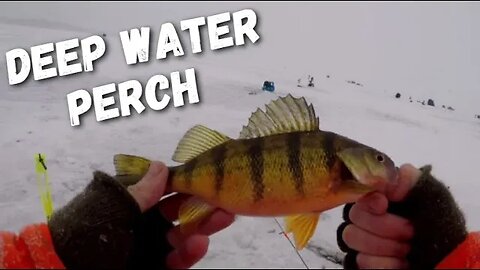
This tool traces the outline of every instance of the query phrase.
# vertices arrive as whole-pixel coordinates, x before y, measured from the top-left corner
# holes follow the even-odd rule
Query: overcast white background
[[[290,93],[305,97],[314,104],[323,128],[338,132],[384,150],[398,163],[411,162],[419,166],[429,163],[434,164],[434,172],[448,184],[464,210],[471,230],[480,228],[477,171],[480,146],[480,121],[473,118],[480,112],[480,5],[476,3],[431,3],[281,2],[277,3],[229,2],[169,2],[161,3],[69,2],[0,3],[0,157],[1,184],[0,191],[0,229],[18,230],[27,223],[43,221],[43,215],[38,196],[32,157],[37,152],[46,152],[56,207],[61,206],[85,186],[93,170],[101,169],[113,174],[112,156],[119,152],[143,155],[173,164],[171,156],[183,133],[195,124],[204,124],[236,138],[251,112],[278,96]],[[87,89],[109,83],[137,79],[144,85],[151,75],[182,71],[191,67],[196,68],[201,102],[159,112],[148,111],[128,118],[96,123],[93,112],[84,117],[80,128],[71,128],[68,115],[66,94],[78,89]],[[14,48],[28,49],[36,45],[106,33],[107,53],[94,64],[94,72],[35,82],[32,77],[18,86],[8,86],[4,53]],[[229,229],[213,237],[208,255],[197,267],[303,267],[286,240],[277,234],[278,228],[272,219],[241,218]],[[188,33],[180,31],[180,20],[238,10],[252,8],[258,15],[257,31],[260,36],[258,43],[211,52],[207,37],[202,44],[203,54],[192,55]],[[118,32],[141,26],[151,26],[151,57],[149,62],[126,66]],[[158,31],[164,22],[174,23],[183,43],[184,57],[155,60]],[[339,208],[323,216],[312,242],[333,252],[337,251],[334,232],[340,221]],[[311,267],[338,267],[306,249],[303,253]],[[259,89],[266,79],[276,81],[277,92],[248,95],[250,91]],[[297,78],[305,79],[308,74],[315,76],[316,88],[296,88]],[[407,102],[409,95],[415,100],[434,99],[437,106],[433,108]],[[455,111],[441,110],[440,105],[454,106]],[[347,80],[357,81],[365,87],[352,86]],[[402,92],[402,100],[393,99],[395,92]],[[206,27],[202,31],[206,38]]]

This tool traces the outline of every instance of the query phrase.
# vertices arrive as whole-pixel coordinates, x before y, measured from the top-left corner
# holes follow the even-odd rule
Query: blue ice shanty
[[[265,91],[273,92],[275,90],[275,86],[273,81],[265,81],[263,84],[262,90]]]

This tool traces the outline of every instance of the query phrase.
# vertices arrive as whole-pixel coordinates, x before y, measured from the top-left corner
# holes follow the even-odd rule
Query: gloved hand
[[[354,204],[345,205],[343,213],[344,222],[337,228],[337,241],[340,249],[345,252],[344,269],[373,268],[395,268],[432,269],[467,237],[467,231],[463,214],[446,186],[431,174],[431,166],[425,166],[419,170],[410,165],[404,165],[399,169],[400,175],[398,186],[390,189],[384,194],[376,193],[369,194]]]
[[[230,225],[234,216],[219,210],[213,213],[210,217],[199,229],[196,235],[182,235],[177,227],[173,226],[172,221],[177,219],[176,214],[180,205],[189,196],[181,195],[174,195],[160,201],[164,194],[168,175],[168,169],[164,164],[157,162],[152,162],[149,170],[145,176],[136,184],[126,188],[112,177],[102,172],[95,172],[93,181],[86,187],[84,191],[76,196],[66,205],[53,214],[48,224],[56,252],[66,267],[75,269],[122,268],[154,269],[177,268],[189,268],[204,256],[208,247],[208,236]]]

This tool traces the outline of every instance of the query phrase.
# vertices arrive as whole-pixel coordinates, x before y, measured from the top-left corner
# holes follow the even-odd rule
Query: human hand
[[[347,253],[345,260],[345,268],[354,268],[355,264],[358,268],[408,268],[408,262],[406,257],[411,248],[409,242],[414,235],[414,228],[409,220],[400,216],[387,212],[389,205],[389,201],[394,202],[402,201],[407,195],[411,188],[415,185],[422,172],[408,163],[400,167],[398,181],[396,185],[387,186],[385,193],[374,192],[368,194],[360,199],[357,203],[348,205],[344,210],[344,218],[346,222],[339,226],[337,236],[340,248]]]
[[[174,249],[167,256],[166,262],[169,267],[174,269],[183,268],[189,268],[199,261],[207,253],[209,242],[209,236],[228,227],[234,220],[234,215],[219,209],[218,209],[198,227],[198,231],[189,235],[182,234],[178,226],[172,228],[167,234],[167,239]],[[153,161],[146,175],[136,184],[128,187],[128,190],[135,199],[143,212],[155,206],[166,219],[172,222],[178,219],[178,211],[181,204],[192,196],[184,194],[176,194],[159,201],[165,194],[168,175],[168,168],[162,163],[157,161]]]

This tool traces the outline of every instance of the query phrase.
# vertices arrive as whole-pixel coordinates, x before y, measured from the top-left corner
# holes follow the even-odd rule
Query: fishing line
[[[281,235],[282,233],[287,239],[294,250],[306,268],[306,269],[310,269],[309,268],[308,266],[299,252],[296,248],[295,246],[286,233],[283,229],[283,228],[276,218],[274,218],[275,221],[279,227],[281,231]]]

